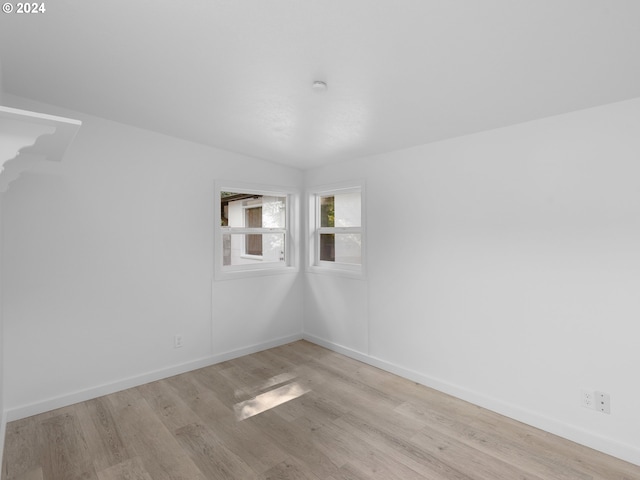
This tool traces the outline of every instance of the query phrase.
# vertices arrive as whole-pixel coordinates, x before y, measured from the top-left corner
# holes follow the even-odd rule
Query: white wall
[[[3,236],[2,231],[2,204],[3,194],[0,192],[0,465],[2,464],[5,436],[6,423],[4,403],[4,353],[3,310],[3,304],[2,281],[3,274],[2,257],[2,240]],[[2,65],[0,60],[0,105],[4,105],[3,100],[3,82]]]
[[[301,187],[302,175],[299,171],[74,112],[60,110],[7,95],[14,107],[78,118],[84,123],[62,163],[33,167],[12,184],[4,199],[4,240],[3,251],[5,351],[5,406],[14,418],[137,383],[301,336],[303,307],[301,281],[296,274],[213,282],[214,182],[218,179]],[[176,350],[172,345],[175,333],[183,336],[184,346]],[[245,301],[259,296],[261,301]]]
[[[305,289],[305,333],[309,338],[524,421],[640,464],[638,439],[640,384],[637,380],[640,361],[640,186],[640,99],[628,101],[310,171],[305,178],[309,187],[364,178],[367,200],[368,280],[364,281],[308,273]],[[580,407],[580,389],[603,390],[611,395],[611,416]]]

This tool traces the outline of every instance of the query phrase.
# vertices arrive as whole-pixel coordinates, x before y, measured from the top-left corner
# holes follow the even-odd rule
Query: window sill
[[[222,281],[240,279],[253,278],[263,276],[267,276],[298,273],[299,269],[293,266],[276,266],[267,268],[263,267],[225,270],[217,271],[215,277],[214,281]]]
[[[241,257],[240,258],[252,260],[257,260],[261,261],[263,260],[263,256],[247,254],[243,254],[239,256]]]
[[[306,268],[306,273],[325,275],[341,276],[344,277],[362,280],[365,280],[366,278],[365,274],[362,268],[349,268],[349,266],[343,266],[345,267],[337,266],[325,266],[311,265]]]

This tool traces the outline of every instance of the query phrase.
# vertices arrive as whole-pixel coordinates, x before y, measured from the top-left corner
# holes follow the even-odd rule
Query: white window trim
[[[233,181],[221,181],[215,181],[214,196],[214,277],[216,281],[277,274],[294,273],[298,272],[298,243],[299,191],[294,188],[269,185],[259,185]],[[220,197],[220,191],[228,191],[271,196],[286,196],[286,212],[285,216],[286,228],[248,228],[226,227],[221,226]],[[285,260],[283,264],[270,262],[254,264],[227,266],[223,265],[223,234],[228,233],[233,228],[233,233],[248,234],[283,233],[285,237]]]
[[[366,275],[366,202],[364,180],[314,187],[307,191],[307,209],[308,213],[307,252],[308,256],[305,269],[308,273],[329,274],[364,279]],[[334,194],[344,194],[358,192],[361,196],[361,227],[317,227],[320,211],[318,197]],[[319,260],[319,237],[320,233],[361,233],[361,265],[356,265],[323,261]]]

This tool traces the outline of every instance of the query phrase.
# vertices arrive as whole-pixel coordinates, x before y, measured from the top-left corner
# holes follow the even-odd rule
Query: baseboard
[[[436,378],[403,367],[381,359],[340,345],[319,337],[304,333],[303,339],[362,362],[408,379],[521,422],[626,461],[640,466],[640,448],[605,437],[539,413]]]
[[[196,360],[126,378],[118,381],[47,399],[42,401],[7,409],[3,418],[3,429],[7,421],[12,421],[60,408],[148,383],[219,363],[228,360],[297,341],[302,339],[302,333],[290,336],[282,337],[265,342],[218,354],[201,358]]]

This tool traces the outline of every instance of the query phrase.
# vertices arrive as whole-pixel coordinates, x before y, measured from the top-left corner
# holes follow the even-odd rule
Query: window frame
[[[309,189],[307,193],[308,209],[308,227],[307,244],[308,258],[306,270],[312,273],[325,273],[364,279],[366,272],[366,207],[364,182],[360,181],[322,186]],[[359,227],[321,227],[321,215],[320,198],[328,196],[360,192],[361,210],[361,221]],[[320,234],[351,234],[360,234],[361,242],[361,261],[360,265],[320,260]]]
[[[216,181],[214,191],[214,280],[225,280],[286,273],[294,273],[298,271],[297,252],[297,227],[299,192],[294,188],[270,185],[259,185],[233,181]],[[230,227],[221,225],[222,219],[220,205],[221,198],[220,194],[225,191],[268,196],[285,197],[285,228],[262,227],[258,228]],[[224,265],[223,254],[223,235],[228,234],[279,234],[283,234],[285,247],[284,262],[270,262],[240,265]],[[257,260],[261,260],[263,256],[250,256]]]

